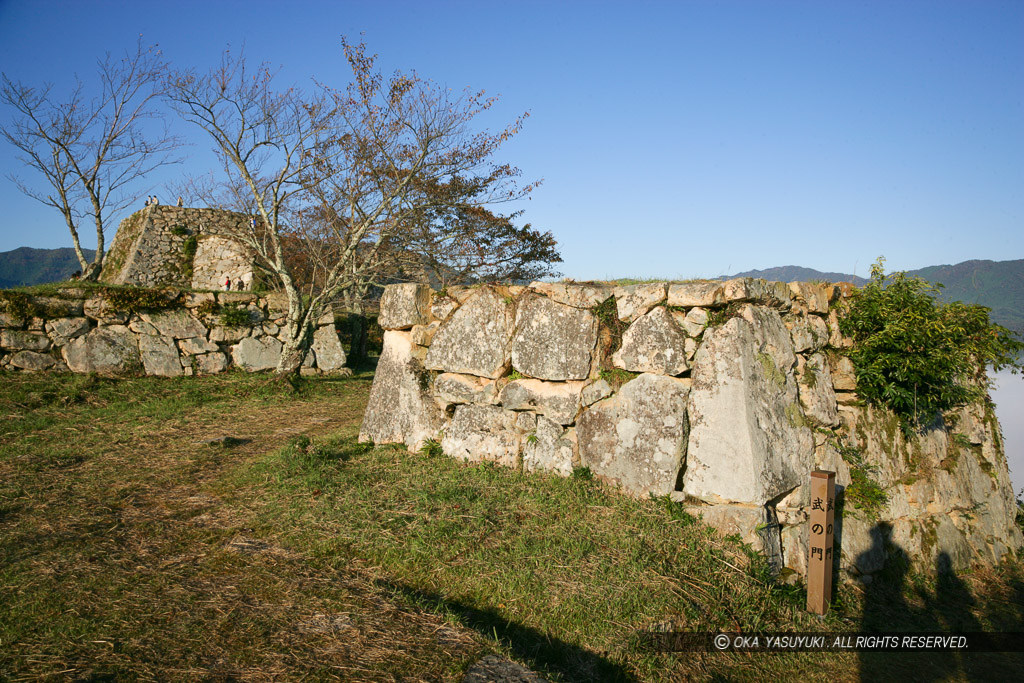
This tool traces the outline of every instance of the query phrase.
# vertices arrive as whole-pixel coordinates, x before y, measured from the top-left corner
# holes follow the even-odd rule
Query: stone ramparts
[[[245,292],[185,292],[163,289],[161,305],[147,309],[131,300],[133,289],[111,290],[113,294],[95,288],[64,288],[53,296],[32,296],[14,292],[0,292],[0,370],[93,372],[116,375],[141,374],[173,377],[198,374],[215,374],[234,368],[255,371],[276,369],[283,345],[288,304],[283,294],[257,295]],[[303,373],[331,373],[341,371],[347,359],[334,327],[333,314],[326,314],[315,329],[313,345],[303,367]],[[149,296],[161,290],[148,290]]]
[[[933,566],[940,553],[949,554],[954,567],[994,562],[1023,544],[1014,520],[1016,507],[994,414],[982,404],[963,407],[921,436],[905,437],[892,413],[863,405],[857,396],[853,366],[842,351],[852,343],[839,332],[836,305],[852,286],[770,282],[744,278],[732,280],[614,286],[598,283],[534,283],[529,286],[486,286],[434,292],[422,284],[391,285],[385,289],[379,318],[386,336],[359,440],[403,444],[412,451],[435,439],[447,455],[467,461],[488,460],[529,471],[544,470],[566,475],[581,467],[635,495],[670,496],[725,533],[737,534],[765,553],[776,566],[805,572],[810,472],[816,468],[836,471],[843,509],[837,531],[842,567],[850,574],[870,575],[883,567],[889,545],[899,545],[913,561]]]

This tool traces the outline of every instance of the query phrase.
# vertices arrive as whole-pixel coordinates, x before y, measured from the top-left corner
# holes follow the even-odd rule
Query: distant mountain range
[[[38,249],[27,247],[23,247],[10,251],[0,253],[0,288],[27,286],[65,280],[81,268],[73,248],[45,249]],[[92,259],[94,250],[82,249],[88,259]]]
[[[993,321],[1024,334],[1024,259],[1008,261],[973,260],[953,265],[931,266],[907,273],[943,285],[941,300],[981,304],[990,308]],[[0,253],[0,288],[32,285],[64,280],[80,268],[73,248],[41,249],[23,247],[10,251]],[[861,285],[867,282],[865,278],[843,273],[827,272],[796,266],[785,266],[737,273],[730,277],[754,277],[785,282],[806,281],[852,282]],[[85,249],[88,258],[92,258],[94,252]]]
[[[953,265],[937,265],[907,272],[908,275],[920,277],[930,282],[944,285],[939,298],[945,301],[960,301],[965,303],[980,304],[991,308],[991,320],[1008,328],[1024,334],[1024,259],[1008,261],[972,260]],[[785,266],[739,273],[730,277],[755,277],[786,282],[817,280],[833,282],[852,282],[861,286],[868,280],[849,274],[825,272],[796,266]]]

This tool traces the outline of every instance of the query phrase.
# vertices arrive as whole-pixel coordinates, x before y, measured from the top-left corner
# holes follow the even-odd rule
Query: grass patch
[[[862,621],[863,589],[842,585],[832,613],[823,621],[803,613],[803,590],[773,583],[764,560],[734,540],[723,540],[669,499],[638,500],[620,495],[582,469],[565,478],[440,458],[433,446],[416,456],[394,447],[372,448],[355,440],[372,378],[311,379],[297,392],[261,377],[237,372],[213,377],[124,379],[0,373],[0,408],[5,416],[0,443],[0,673],[10,679],[237,679],[460,680],[469,663],[492,651],[530,665],[551,680],[805,679],[816,674],[844,678],[870,663],[851,654],[788,654],[760,657],[731,653],[653,653],[640,646],[636,631],[659,626],[690,630],[852,630]],[[972,614],[981,628],[1020,631],[1019,596],[1024,594],[1018,563],[970,581],[973,602],[957,614]],[[937,614],[938,588],[914,586],[892,601],[892,628],[941,630],[924,617]],[[969,671],[998,681],[1021,663],[1011,655],[981,656]],[[929,656],[892,656],[892,671],[921,675],[939,672]]]

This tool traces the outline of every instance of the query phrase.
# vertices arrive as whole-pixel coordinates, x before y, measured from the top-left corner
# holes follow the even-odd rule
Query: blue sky
[[[531,115],[521,134],[504,148],[503,160],[519,166],[527,179],[545,179],[525,208],[524,220],[556,235],[565,260],[560,269],[571,278],[708,276],[788,264],[866,275],[875,257],[885,254],[889,268],[908,269],[975,258],[999,260],[1024,258],[1024,2],[513,2],[146,2],[0,0],[0,70],[15,79],[67,88],[76,72],[89,84],[97,57],[132,48],[140,33],[178,67],[209,67],[225,47],[245,47],[249,57],[281,65],[284,79],[307,84],[310,77],[341,86],[347,77],[338,37],[364,38],[386,71],[408,69],[454,88],[470,86],[503,96],[488,125],[494,130],[528,109]],[[59,215],[25,197],[6,179],[0,179],[0,248],[71,246]],[[192,130],[179,129],[197,142],[189,163],[153,178],[157,194],[168,179],[209,170],[208,145]],[[1,174],[20,173],[11,146],[0,147]]]

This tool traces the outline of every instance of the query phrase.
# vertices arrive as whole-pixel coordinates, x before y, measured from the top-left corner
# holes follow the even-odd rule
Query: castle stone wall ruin
[[[257,295],[246,292],[186,292],[163,290],[170,306],[159,310],[123,311],[99,289],[68,287],[53,296],[27,297],[22,306],[32,312],[23,316],[10,313],[10,306],[0,306],[0,370],[96,373],[115,375],[141,374],[171,377],[204,374],[215,374],[235,368],[248,371],[274,370],[277,366],[286,336],[287,298],[282,294]],[[316,324],[312,345],[302,369],[303,374],[332,373],[343,371],[347,358],[334,326],[333,313],[328,312]],[[247,319],[242,325],[224,326],[222,317],[226,308],[242,311]]]
[[[385,287],[380,317],[386,338],[360,434],[361,442],[398,443],[413,451],[435,439],[448,456],[568,475],[581,466],[632,495],[669,496],[726,534],[737,534],[766,554],[776,566],[803,574],[806,562],[810,472],[816,468],[836,471],[839,492],[850,488],[856,475],[870,475],[887,495],[881,511],[859,510],[855,496],[841,494],[836,537],[846,575],[870,575],[884,567],[887,543],[902,547],[912,562],[931,568],[940,553],[948,553],[954,567],[994,563],[1024,542],[1014,522],[1016,508],[996,419],[989,405],[971,405],[949,414],[923,434],[905,437],[894,414],[859,401],[852,364],[842,351],[852,343],[839,332],[836,306],[851,286],[772,282],[741,278],[723,282],[651,283],[618,287],[604,284],[534,283],[529,286],[453,287],[438,293],[416,283]]]
[[[247,287],[252,284],[254,259],[247,248],[233,236],[246,228],[250,218],[244,214],[216,209],[156,205],[142,209],[122,221],[106,256],[101,281],[113,284],[158,287],[164,286],[205,290],[222,290],[226,278],[230,278],[233,290],[240,280]]]

